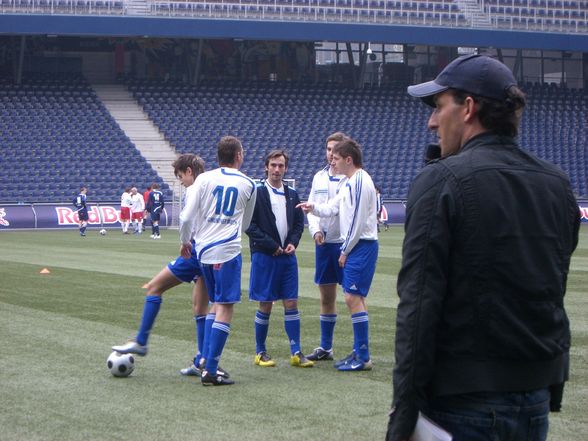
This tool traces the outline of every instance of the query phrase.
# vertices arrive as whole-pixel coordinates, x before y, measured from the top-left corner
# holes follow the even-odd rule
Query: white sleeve
[[[343,192],[339,192],[336,196],[327,202],[321,204],[315,205],[312,211],[312,215],[313,214],[320,217],[331,217],[335,216],[339,214],[339,206],[342,195]]]
[[[200,187],[196,181],[192,186],[188,187],[187,192],[186,190],[185,204],[179,216],[179,221],[180,225],[179,229],[180,237],[180,243],[185,244],[189,243],[192,238],[194,220],[198,210],[199,193]]]
[[[312,213],[308,213],[307,216],[309,231],[312,238],[314,238],[314,236],[317,232],[321,231],[320,226],[320,218]],[[317,183],[318,174],[316,174],[313,179],[312,185],[309,196],[308,201],[310,203],[315,203],[315,198],[314,194]]]
[[[254,211],[256,200],[257,194],[257,190],[255,186],[250,198],[245,207],[244,212],[242,224],[242,231],[246,231],[249,227],[251,222]]]
[[[371,209],[369,190],[369,187],[363,184],[362,174],[354,184],[353,199],[354,203],[352,207],[353,209],[353,217],[348,232],[343,232],[345,235],[345,240],[341,247],[341,254],[348,255],[361,238],[362,228],[369,216]]]

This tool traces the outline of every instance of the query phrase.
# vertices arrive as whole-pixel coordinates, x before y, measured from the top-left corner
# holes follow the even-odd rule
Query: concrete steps
[[[171,165],[178,155],[170,144],[159,131],[158,129],[143,111],[141,107],[123,85],[110,85],[96,84],[92,87],[104,105],[131,141],[163,180],[173,189],[176,181]]]

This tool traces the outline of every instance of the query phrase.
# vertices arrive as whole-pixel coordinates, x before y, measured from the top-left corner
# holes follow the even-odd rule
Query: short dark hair
[[[344,158],[351,157],[355,166],[362,167],[362,150],[360,144],[351,138],[347,138],[342,141],[338,142],[333,149],[333,153],[338,155]]]
[[[188,168],[191,169],[194,176],[195,177],[204,172],[205,169],[204,162],[199,156],[194,154],[189,153],[180,155],[172,164],[176,178],[180,172],[185,173]]]
[[[332,141],[340,142],[351,137],[342,132],[335,132],[327,137],[325,144],[327,144]]]
[[[157,189],[159,188],[159,184],[155,182],[151,184],[150,188],[153,189]]]
[[[242,145],[241,141],[237,138],[233,136],[225,136],[221,138],[218,144],[217,151],[217,155],[219,166],[227,165],[231,165],[235,162],[237,155],[242,149]]]
[[[472,98],[478,105],[478,118],[482,126],[486,129],[498,135],[513,137],[517,136],[523,109],[526,104],[526,99],[525,95],[518,86],[511,86],[507,91],[507,98],[502,101],[492,99],[479,96],[457,89],[449,89],[452,94],[456,104],[463,104],[468,96]]]
[[[274,149],[267,154],[265,160],[265,164],[266,168],[268,166],[271,159],[281,156],[283,156],[285,160],[285,166],[288,167],[289,160],[289,156],[287,152],[283,149]]]

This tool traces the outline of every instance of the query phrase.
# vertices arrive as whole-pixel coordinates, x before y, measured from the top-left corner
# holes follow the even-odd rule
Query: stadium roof
[[[262,20],[244,20],[123,16],[117,17],[68,15],[2,14],[0,18],[0,34],[17,35],[103,36],[167,38],[233,38],[258,40],[368,42],[449,46],[488,47],[576,51],[588,52],[588,34],[567,34],[552,32],[535,32],[488,29],[425,27],[402,25],[389,25],[315,22],[297,22]]]

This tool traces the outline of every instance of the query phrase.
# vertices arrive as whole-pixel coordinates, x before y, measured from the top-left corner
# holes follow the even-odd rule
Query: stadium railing
[[[392,24],[419,26],[468,27],[489,26],[472,18],[460,4],[451,0],[404,1],[386,0],[266,0],[173,1],[149,0],[144,2],[144,9],[138,13],[130,0],[0,0],[0,13],[20,13],[25,12],[53,14],[134,15],[206,18],[228,18],[262,20],[305,21]],[[541,0],[478,0],[481,13],[486,16],[490,28],[549,32],[588,33],[588,9],[581,1]]]

